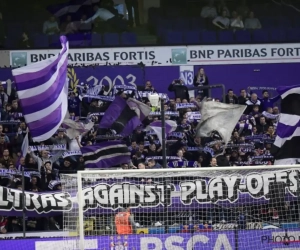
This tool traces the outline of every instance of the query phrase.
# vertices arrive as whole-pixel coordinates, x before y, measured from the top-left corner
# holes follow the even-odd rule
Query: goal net
[[[72,246],[68,243],[66,249],[132,250],[189,250],[208,249],[221,250],[286,249],[300,249],[300,231],[299,227],[300,219],[299,181],[300,167],[271,166],[252,167],[205,168],[193,169],[158,169],[148,170],[82,171],[75,175],[62,175],[62,189],[74,198],[72,209],[64,212],[64,230],[69,231],[72,237],[65,238],[64,242],[75,242]]]

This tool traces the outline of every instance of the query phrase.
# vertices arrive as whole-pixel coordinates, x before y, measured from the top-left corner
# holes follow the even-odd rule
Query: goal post
[[[300,165],[280,166],[256,166],[204,168],[113,170],[92,170],[80,171],[76,174],[62,174],[62,191],[70,194],[73,200],[73,209],[64,212],[64,230],[68,230],[76,243],[72,249],[129,250],[147,249],[164,250],[174,249],[178,250],[214,249],[238,250],[251,249],[300,249],[300,201],[299,197],[300,185]],[[70,241],[66,236],[65,241]]]

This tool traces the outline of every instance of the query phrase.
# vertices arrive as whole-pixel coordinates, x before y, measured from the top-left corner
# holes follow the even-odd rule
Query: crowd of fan
[[[217,6],[215,5],[213,0],[210,0],[207,5],[202,8],[201,13],[201,17],[205,19],[208,27],[213,27],[221,30],[232,29],[236,30],[241,29],[248,29],[253,30],[263,28],[258,18],[254,17],[254,12],[250,10],[245,0],[241,1],[239,5],[234,9],[230,11],[224,0],[219,1]]]
[[[210,98],[207,91],[197,91],[195,97],[189,97],[189,91],[181,80],[175,80],[169,85],[169,90],[174,92],[175,98],[167,98],[165,105],[166,119],[175,120],[178,125],[177,129],[167,137],[167,145],[168,167],[208,167],[254,165],[270,165],[274,161],[269,151],[276,133],[276,123],[279,112],[278,107],[273,105],[277,99],[270,99],[267,91],[263,91],[260,100],[255,93],[247,93],[246,89],[242,89],[239,96],[235,95],[233,90],[228,90],[225,103],[248,105],[245,112],[232,134],[232,141],[225,147],[225,152],[218,133],[214,132],[210,138],[200,138],[195,135],[195,128],[198,122],[199,116],[190,116],[196,112],[203,97],[208,97],[207,101],[220,101]],[[21,150],[23,140],[28,132],[17,97],[17,93],[13,87],[8,91],[1,83],[0,88],[1,117],[0,132],[0,185],[12,188],[22,189],[22,183],[25,187],[25,190],[35,192],[57,190],[62,189],[58,174],[65,173],[76,173],[76,171],[84,169],[84,158],[80,155],[63,155],[67,151],[78,152],[83,145],[90,145],[97,142],[99,134],[113,134],[110,130],[102,131],[96,128],[101,117],[96,115],[106,110],[110,102],[96,100],[82,99],[74,90],[70,91],[68,104],[71,119],[84,122],[88,116],[95,122],[95,128],[75,138],[68,138],[64,130],[60,129],[48,140],[42,143],[33,142],[29,135],[30,151],[23,158]],[[155,133],[145,132],[144,128],[152,122],[161,118],[155,114],[146,118],[141,126],[130,136],[124,139],[131,152],[131,162],[124,163],[114,167],[126,169],[151,169],[162,168],[162,148]],[[28,219],[28,230],[37,230],[53,228],[53,218]],[[208,78],[202,68],[194,78],[194,86],[208,85]],[[143,87],[139,87],[142,93],[155,92],[155,85],[148,80]],[[135,95],[134,91],[130,93],[122,90],[117,93],[124,98]],[[16,225],[11,222],[12,227],[8,231],[17,231],[21,229],[21,224]],[[21,180],[21,171],[23,167],[25,171],[25,184]],[[151,105],[145,94],[141,101]],[[59,147],[66,144],[66,151]],[[48,149],[43,151],[42,145]],[[15,223],[18,218],[12,218]]]

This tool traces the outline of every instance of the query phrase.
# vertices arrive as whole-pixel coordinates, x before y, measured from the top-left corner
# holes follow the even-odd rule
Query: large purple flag
[[[25,120],[28,126],[32,137],[34,141],[43,141],[48,139],[57,131],[65,117],[68,105],[68,87],[67,76],[68,54],[69,49],[66,37],[62,36],[61,38],[62,48],[60,54],[42,61],[23,67],[12,70],[17,90],[18,98],[19,98]]]
[[[108,142],[103,142],[95,145],[82,147],[81,149],[85,162],[85,168],[98,168],[102,169],[111,168],[111,167],[130,162],[130,158],[131,154],[128,149],[127,145],[126,145],[120,141],[106,141]]]
[[[297,164],[300,160],[300,153],[299,149],[300,139],[300,86],[287,86],[279,87],[277,90],[281,98],[281,112],[279,120],[276,131],[277,132],[277,136],[271,150],[271,154],[276,158],[275,165],[286,165]]]
[[[133,131],[135,129],[140,126],[142,121],[148,116],[151,111],[150,107],[136,100],[129,98],[127,101],[119,96],[116,96],[114,101],[110,105],[106,111],[99,125],[100,128],[103,128],[115,130],[117,134],[121,135],[126,136],[130,135]]]

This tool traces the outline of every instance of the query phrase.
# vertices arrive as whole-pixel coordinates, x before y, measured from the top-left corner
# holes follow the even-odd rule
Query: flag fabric
[[[68,106],[68,87],[67,76],[68,54],[69,49],[66,37],[62,36],[60,40],[62,44],[62,49],[59,54],[43,61],[31,64],[27,66],[12,70],[12,74],[14,77],[18,96],[24,117],[34,141],[44,141],[50,138],[57,130],[60,126],[66,115]]]
[[[26,157],[27,153],[29,149],[29,141],[28,134],[27,132],[23,140],[23,142],[21,148],[21,153],[22,157]]]
[[[90,122],[86,124],[83,123],[78,121],[72,121],[74,120],[67,118],[69,119],[64,119],[63,124],[62,122],[62,127],[66,129],[66,133],[69,138],[72,139],[73,139],[82,134],[89,131],[93,128],[94,124],[93,122]]]
[[[66,3],[58,4],[51,5],[47,7],[47,10],[55,16],[58,17],[60,17],[66,14],[71,13],[76,13],[82,6],[87,5],[91,5],[96,4],[101,1],[99,0],[72,0]]]
[[[277,131],[277,135],[274,144],[272,145],[271,152],[275,159],[275,165],[289,165],[298,163],[300,159],[300,152],[299,148],[300,142],[300,85],[298,86],[289,86],[279,87],[277,90],[281,98],[281,112],[279,120],[276,131]]]
[[[136,100],[129,98],[127,101],[119,96],[116,96],[114,100],[110,105],[106,111],[100,122],[99,127],[100,128],[110,129],[115,130],[117,134],[119,134],[123,136],[127,136],[131,134],[137,127],[141,125],[142,121],[148,116],[151,111],[150,107]]]
[[[131,154],[128,149],[127,145],[120,141],[106,141],[108,142],[103,142],[95,145],[82,147],[81,149],[85,162],[85,168],[98,168],[103,169],[110,168],[114,166],[130,162],[130,158]]]
[[[157,136],[162,146],[162,122],[160,121],[155,121],[150,124],[150,125],[146,127],[146,131],[150,131],[153,130]],[[165,123],[165,130],[166,132],[165,139],[167,135],[176,130],[177,126],[177,124],[176,122],[171,120],[167,120]]]
[[[197,126],[196,131],[196,135],[202,137],[210,137],[213,131],[217,131],[222,138],[226,145],[231,137],[232,132],[238,122],[246,107],[245,105],[238,105],[226,104],[218,102],[210,101],[203,101],[201,111],[200,110],[201,115],[201,119]]]

